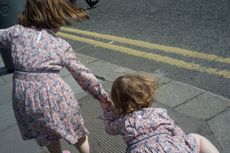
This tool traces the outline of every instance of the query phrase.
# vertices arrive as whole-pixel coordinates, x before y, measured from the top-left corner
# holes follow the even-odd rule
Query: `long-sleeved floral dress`
[[[167,110],[160,108],[154,108],[143,108],[142,110],[136,111],[125,116],[117,118],[113,113],[110,108],[105,109],[103,115],[104,119],[105,129],[108,134],[115,135],[121,135],[126,143],[127,145],[127,152],[130,153],[199,153],[199,145],[196,140],[192,135],[187,135],[183,132],[181,128],[177,126],[171,118],[167,114]]]
[[[13,78],[13,93],[12,97],[13,101],[13,107],[16,119],[18,123],[21,134],[24,140],[35,138],[42,147],[62,138],[66,139],[69,143],[74,144],[78,141],[78,139],[88,134],[88,132],[84,125],[83,119],[79,111],[80,107],[71,89],[67,83],[65,83],[59,75],[59,70],[65,66],[83,89],[93,95],[97,99],[101,101],[108,99],[108,95],[104,90],[91,71],[81,64],[77,58],[71,46],[64,40],[55,35],[56,34],[46,29],[38,30],[33,27],[24,27],[20,25],[16,25],[6,29],[0,29],[0,48],[11,48],[13,61],[15,70]]]

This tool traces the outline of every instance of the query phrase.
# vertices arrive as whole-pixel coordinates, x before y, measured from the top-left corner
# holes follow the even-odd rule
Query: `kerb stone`
[[[166,105],[170,107],[174,107],[183,103],[189,100],[194,97],[195,97],[203,92],[203,90],[188,85],[180,82],[174,81],[170,81],[170,82],[164,85],[157,90],[155,98],[158,102]]]
[[[229,106],[230,102],[226,99],[216,95],[212,94],[208,92],[204,92],[206,93],[200,95],[194,99],[191,100],[181,105],[174,110],[176,110],[182,113],[192,117],[205,120],[210,118],[216,115],[224,110]]]

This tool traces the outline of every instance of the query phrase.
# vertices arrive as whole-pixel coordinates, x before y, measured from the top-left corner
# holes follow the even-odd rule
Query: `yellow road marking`
[[[196,51],[174,47],[163,45],[156,44],[138,40],[129,39],[127,38],[110,35],[97,33],[96,32],[92,32],[81,30],[66,27],[62,27],[61,30],[67,32],[71,32],[75,33],[89,36],[97,38],[105,39],[114,41],[126,44],[134,45],[140,47],[142,47],[150,49],[154,49],[166,52],[168,52],[185,56],[202,59],[210,61],[214,61],[223,63],[227,63],[230,64],[230,58],[226,58],[217,56],[217,55],[201,53]]]
[[[134,56],[141,57],[164,63],[182,68],[184,68],[190,70],[196,70],[196,71],[208,73],[208,74],[220,76],[226,78],[230,79],[230,71],[213,68],[205,67],[198,64],[191,63],[183,61],[184,60],[179,60],[171,58],[172,57],[163,56],[151,53],[148,53],[137,50],[125,47],[102,42],[90,39],[77,36],[61,32],[58,32],[58,35],[65,38],[81,42],[86,43],[104,48],[116,51]]]

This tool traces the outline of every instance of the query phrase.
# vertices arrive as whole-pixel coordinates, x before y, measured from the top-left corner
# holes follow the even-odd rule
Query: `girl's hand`
[[[100,103],[103,110],[108,110],[112,108],[112,102],[109,100],[105,100],[107,101],[101,101]]]

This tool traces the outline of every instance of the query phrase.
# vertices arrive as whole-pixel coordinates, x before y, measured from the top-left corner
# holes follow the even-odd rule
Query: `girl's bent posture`
[[[166,110],[161,108],[152,108],[153,96],[156,89],[156,82],[149,77],[143,75],[133,74],[129,74],[117,78],[113,84],[111,94],[111,98],[113,103],[110,107],[108,103],[102,103],[102,107],[104,111],[104,120],[105,128],[107,133],[113,135],[121,135],[126,143],[127,145],[127,152],[132,153],[218,153],[217,149],[205,138],[197,134],[191,134],[187,135],[183,132],[181,128],[177,126],[174,122],[168,115]]]
[[[42,146],[46,146],[51,153],[60,153],[61,151],[59,139],[63,138],[70,143],[75,145],[78,150],[82,153],[89,153],[90,151],[87,134],[88,133],[79,110],[80,108],[69,85],[65,83],[59,75],[59,70],[64,67],[68,69],[80,86],[102,102],[108,99],[107,94],[91,71],[81,64],[68,42],[58,37],[55,33],[64,25],[69,23],[68,19],[71,17],[77,20],[85,19],[89,17],[84,11],[71,4],[68,0],[27,0],[25,9],[18,18],[18,24],[7,29],[0,29],[0,48],[11,48],[13,61],[15,70],[13,78],[13,108],[23,139],[25,140],[34,138]]]

